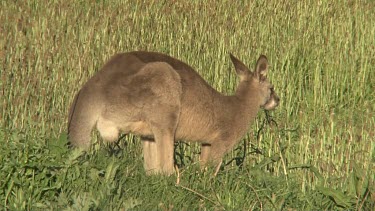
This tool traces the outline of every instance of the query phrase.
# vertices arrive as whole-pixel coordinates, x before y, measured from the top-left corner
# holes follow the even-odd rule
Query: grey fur
[[[240,81],[234,96],[225,96],[214,89],[190,66],[172,57],[159,53],[138,51],[114,55],[95,76],[89,79],[76,96],[70,110],[68,127],[69,139],[72,145],[78,147],[86,149],[90,147],[90,137],[92,129],[96,126],[104,140],[112,142],[117,140],[120,132],[140,135],[143,143],[144,157],[144,167],[149,174],[157,173],[170,174],[174,172],[173,149],[175,140],[180,140],[202,143],[201,160],[201,165],[218,164],[222,158],[246,133],[260,108],[268,110],[273,109],[278,105],[279,99],[272,86],[265,77],[268,66],[267,58],[262,55],[258,59],[255,71],[251,72],[244,64],[232,55],[230,55]]]

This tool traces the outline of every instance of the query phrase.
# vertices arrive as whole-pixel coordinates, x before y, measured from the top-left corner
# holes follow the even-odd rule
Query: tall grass
[[[0,206],[8,210],[62,209],[72,210],[133,209],[234,209],[239,210],[250,209],[374,209],[375,203],[375,131],[375,24],[375,2],[365,0],[313,1],[244,1],[97,1],[5,1],[0,2],[0,73],[1,77],[0,156]],[[277,110],[269,114],[261,113],[243,141],[226,158],[222,170],[216,178],[212,178],[210,172],[201,173],[196,163],[199,150],[196,145],[177,144],[176,161],[180,168],[180,182],[176,185],[177,177],[145,177],[142,168],[142,150],[136,137],[130,136],[120,144],[121,149],[109,149],[96,144],[96,150],[88,154],[67,150],[65,146],[67,113],[75,93],[114,53],[134,50],[144,50],[164,52],[190,64],[216,89],[227,94],[232,94],[237,82],[228,54],[232,52],[252,68],[259,54],[266,54],[272,66],[269,76],[281,98],[281,104]]]

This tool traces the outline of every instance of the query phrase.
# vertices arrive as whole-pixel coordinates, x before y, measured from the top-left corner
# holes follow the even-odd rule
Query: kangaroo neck
[[[255,118],[260,108],[259,104],[258,95],[255,90],[248,89],[248,91],[243,90],[241,91],[237,89],[235,95],[226,96],[219,94],[221,96],[217,96],[216,101],[213,105],[211,112],[213,112],[214,120],[216,122],[225,122],[229,131],[227,131],[231,136],[233,140],[238,140],[242,138],[246,133],[251,124]]]
[[[245,135],[252,123],[256,117],[260,109],[260,101],[258,91],[252,84],[244,83],[238,85],[235,95],[230,97],[232,100],[237,105],[233,107],[236,109],[232,112],[237,115],[234,115],[236,119],[233,120],[238,127],[238,137],[236,138],[241,138]]]

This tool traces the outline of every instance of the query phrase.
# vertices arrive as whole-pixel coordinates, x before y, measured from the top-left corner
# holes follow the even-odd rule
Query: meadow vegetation
[[[30,0],[22,1],[2,0],[0,5],[0,210],[251,210],[375,210],[375,24],[375,2],[370,0],[304,1],[264,0],[248,1],[174,1],[170,0],[150,1],[113,1],[109,0],[83,1]],[[232,94],[237,82],[229,56],[230,51],[252,68],[260,54],[265,54],[272,65],[268,75],[281,99],[281,105],[273,112],[261,112],[247,135],[232,152],[227,155],[218,175],[213,178],[211,170],[201,172],[198,165],[199,147],[194,144],[176,143],[175,159],[180,173],[169,177],[157,176],[146,177],[142,164],[142,149],[138,138],[128,134],[115,145],[110,146],[101,142],[96,133],[93,134],[93,150],[88,153],[67,149],[66,126],[69,106],[78,90],[114,53],[141,50],[164,52],[191,64],[215,89],[227,94]]]

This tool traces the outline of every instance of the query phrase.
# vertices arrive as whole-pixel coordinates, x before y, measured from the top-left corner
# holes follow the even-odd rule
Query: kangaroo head
[[[266,110],[271,110],[277,107],[279,103],[279,98],[275,92],[272,84],[267,80],[266,75],[268,68],[268,61],[265,55],[261,55],[258,60],[254,72],[250,71],[243,63],[231,54],[230,53],[230,57],[235,67],[236,72],[240,79],[240,83],[237,91],[237,95],[245,95],[246,98],[249,93],[253,96],[257,94],[257,98],[259,102],[258,102],[260,107]]]

